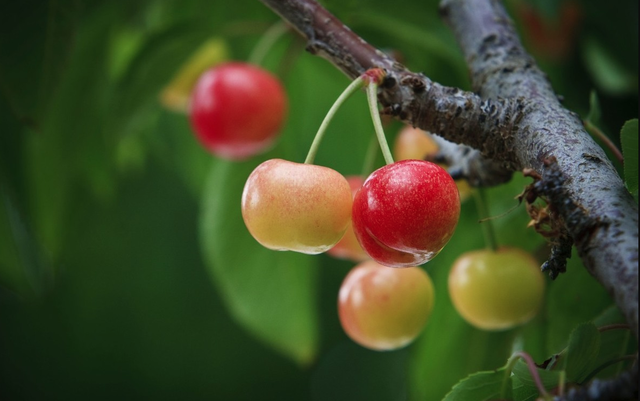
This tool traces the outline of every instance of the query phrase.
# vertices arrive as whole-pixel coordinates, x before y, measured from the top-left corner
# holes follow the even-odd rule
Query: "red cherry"
[[[287,101],[285,92],[279,81],[267,71],[246,63],[234,62],[223,64],[208,70],[200,77],[193,91],[190,106],[190,118],[192,126],[202,144],[215,155],[232,160],[241,160],[266,151],[273,143],[281,128],[287,111]]]
[[[425,263],[435,257],[450,239],[457,224],[460,212],[460,200],[457,187],[453,179],[442,167],[430,162],[418,160],[403,160],[380,168],[370,175],[354,198],[352,214],[352,222],[355,233],[361,245],[374,260],[381,264],[393,267],[415,266]]]

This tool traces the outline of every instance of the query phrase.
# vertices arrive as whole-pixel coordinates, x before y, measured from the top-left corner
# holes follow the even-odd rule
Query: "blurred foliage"
[[[353,264],[323,255],[311,256],[270,252],[259,247],[247,234],[239,214],[240,190],[251,169],[264,158],[281,157],[301,162],[325,113],[349,81],[325,61],[304,53],[302,42],[291,35],[280,39],[264,61],[264,67],[278,74],[286,86],[291,106],[287,123],[278,144],[269,154],[238,164],[217,160],[198,146],[185,115],[162,107],[161,95],[201,46],[215,39],[222,58],[246,60],[263,33],[278,18],[261,3],[190,0],[111,2],[104,0],[23,1],[0,4],[0,224],[0,398],[8,400],[132,399],[335,400],[440,400],[467,375],[501,368],[514,350],[525,350],[539,363],[567,348],[572,331],[589,320],[601,325],[623,321],[609,296],[573,256],[567,273],[548,285],[545,307],[532,322],[506,332],[484,332],[471,327],[456,314],[446,291],[447,271],[459,253],[485,246],[472,199],[464,203],[459,227],[449,245],[425,267],[435,281],[436,307],[419,340],[403,350],[379,353],[363,349],[347,339],[338,322],[335,304],[340,283]],[[523,39],[569,107],[584,118],[595,119],[591,92],[598,94],[598,127],[619,147],[622,125],[638,115],[638,1],[624,0],[604,9],[598,1],[509,0],[505,2]],[[437,1],[325,0],[325,5],[371,43],[398,56],[409,67],[447,85],[470,88],[464,61],[449,30],[438,18]],[[338,112],[315,161],[346,174],[359,174],[373,132],[364,96],[357,94]],[[542,239],[526,226],[529,217],[514,199],[530,181],[518,174],[511,183],[486,191],[499,243],[527,249],[542,261],[549,253]],[[635,344],[627,330],[600,333],[599,346],[590,348],[588,366],[599,366],[634,351]],[[513,378],[515,398],[530,399],[532,393],[524,375]],[[570,2],[572,31],[558,30]],[[623,130],[623,148],[638,137],[636,128]],[[598,378],[616,374],[626,365],[619,363],[600,371]],[[391,121],[386,128],[390,142],[402,125]],[[545,39],[561,36],[564,46],[551,49]]]

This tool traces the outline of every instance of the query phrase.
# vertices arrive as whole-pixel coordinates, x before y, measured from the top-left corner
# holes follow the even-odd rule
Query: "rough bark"
[[[387,55],[368,44],[313,0],[262,0],[308,40],[307,50],[328,60],[348,76],[354,78],[371,68],[384,68],[388,75],[379,92],[379,99],[385,111],[408,123],[439,135],[446,140],[471,147],[476,151],[459,151],[456,168],[475,185],[493,185],[508,180],[514,170],[532,169],[539,174],[538,194],[548,200],[558,224],[573,242],[586,268],[609,292],[625,315],[635,335],[638,339],[638,210],[637,205],[603,151],[589,136],[577,115],[562,106],[547,79],[524,49],[505,10],[497,0],[442,0],[440,12],[455,34],[467,60],[475,93],[443,86],[422,75],[410,71]]]

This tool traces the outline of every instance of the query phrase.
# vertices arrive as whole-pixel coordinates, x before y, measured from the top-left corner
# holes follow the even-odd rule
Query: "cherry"
[[[529,321],[537,312],[542,304],[545,284],[543,275],[536,260],[525,251],[514,248],[503,248],[496,251],[486,249],[473,251],[462,254],[454,263],[449,275],[448,284],[450,296],[454,306],[460,315],[473,326],[485,330],[505,330]]]
[[[393,155],[396,160],[407,160],[412,159],[423,160],[428,156],[432,156],[438,153],[439,147],[431,135],[421,129],[412,127],[408,125],[402,128],[398,133],[395,139],[393,149]]]
[[[241,205],[243,218],[246,226],[254,238],[265,247],[276,250],[291,250],[309,254],[317,254],[328,250],[339,241],[345,232],[350,222],[352,203],[351,189],[345,177],[336,171],[326,167],[316,165],[296,163],[280,159],[271,159],[262,163],[249,175],[243,191]]]
[[[363,261],[369,258],[369,256],[362,248],[356,237],[351,223],[350,223],[342,239],[332,248],[327,251],[328,254],[336,258],[345,259],[357,262]],[[352,176],[347,176],[346,178],[351,188],[353,197],[361,187],[364,182],[364,177],[357,175]]]
[[[457,188],[453,179],[443,168],[431,162],[416,160],[405,160],[389,164],[373,172],[367,179],[356,195],[353,202],[352,223],[356,237],[367,253],[380,264],[393,267],[414,266],[425,263],[435,257],[450,239],[457,224],[460,212],[460,201]]]
[[[405,160],[412,159],[423,160],[428,159],[436,155],[439,151],[439,147],[431,134],[418,128],[414,128],[410,126],[405,126],[397,135],[394,144],[394,158],[397,160]],[[471,195],[473,190],[466,180],[460,179],[455,181],[462,201],[466,200]],[[444,164],[439,164],[444,168]]]
[[[222,64],[203,73],[196,84],[191,97],[189,113],[192,126],[203,146],[219,157],[234,160],[242,160],[266,151],[274,142],[283,124],[287,108],[287,101],[285,91],[277,79],[268,72],[256,66],[238,62]]]
[[[434,303],[434,293],[432,281],[425,271],[418,267],[399,269],[389,268],[370,260],[361,263],[353,268],[344,279],[339,292],[338,305],[339,319],[344,330],[352,340],[365,347],[375,350],[393,350],[405,346],[414,340],[422,330],[432,310]]]

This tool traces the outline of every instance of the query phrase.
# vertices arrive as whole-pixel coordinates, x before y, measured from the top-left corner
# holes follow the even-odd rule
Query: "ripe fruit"
[[[351,222],[349,225],[342,239],[333,247],[327,251],[327,254],[337,258],[351,260],[357,262],[363,261],[370,258],[369,256],[362,248],[356,237]],[[349,183],[353,197],[361,187],[364,182],[364,178],[361,176],[348,176],[346,178]]]
[[[279,81],[268,72],[249,64],[234,62],[223,64],[208,70],[200,77],[192,94],[190,106],[190,118],[192,126],[202,144],[215,155],[232,160],[241,160],[265,151],[272,145],[283,123],[287,107],[286,95]]]
[[[449,293],[456,310],[469,323],[478,328],[486,330],[504,330],[526,322],[536,314],[542,304],[545,284],[539,265],[531,255],[519,249],[513,248],[503,248],[496,251],[485,249],[468,252],[460,256],[454,263],[449,275]]]
[[[394,350],[409,344],[418,336],[425,324],[432,310],[434,302],[434,293],[432,281],[425,271],[418,267],[399,269],[388,268],[370,260],[361,263],[352,269],[341,285],[338,301],[339,318],[344,330],[352,340],[365,347],[375,350]]]
[[[430,134],[418,128],[414,128],[408,125],[398,132],[394,142],[393,153],[395,160],[407,160],[412,159],[423,160],[427,156],[436,154],[439,150],[439,146],[431,136]]]
[[[276,250],[291,250],[311,254],[321,253],[329,249],[341,239],[350,221],[352,202],[352,197],[349,183],[340,173],[327,167],[296,163],[280,159],[270,159],[261,164],[250,174],[245,185],[242,196],[242,214],[246,226],[254,238],[265,247]]]
[[[416,160],[404,160],[380,168],[369,176],[354,198],[352,221],[355,234],[365,251],[377,262],[391,267],[415,266],[425,263],[437,255],[451,237],[457,224],[460,212],[460,201],[457,188],[451,176],[441,167],[431,162]]]
[[[405,160],[412,159],[423,160],[436,155],[439,150],[439,146],[433,138],[431,134],[418,128],[414,128],[410,126],[405,126],[398,134],[395,139],[393,151],[395,160]],[[455,180],[462,202],[471,195],[473,189],[465,179]],[[443,167],[446,166],[439,164]]]

